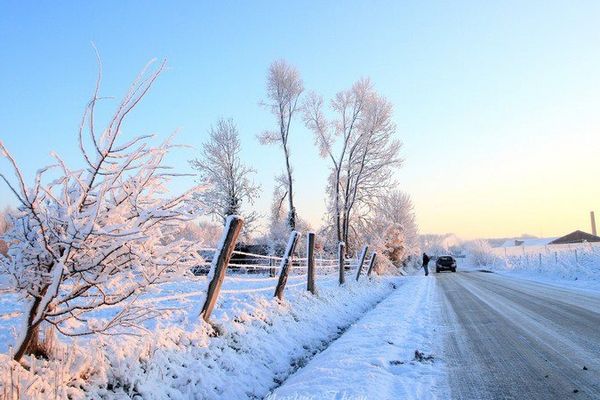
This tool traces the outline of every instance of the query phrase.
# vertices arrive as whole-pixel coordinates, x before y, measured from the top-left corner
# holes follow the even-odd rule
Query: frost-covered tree
[[[194,241],[200,246],[207,248],[212,248],[216,247],[223,232],[223,226],[214,222],[200,220],[202,221],[189,221],[184,224],[177,237],[190,241]]]
[[[475,240],[466,244],[465,248],[466,247],[469,260],[473,265],[478,266],[484,266],[491,267],[495,265],[499,260],[498,256],[494,252],[492,247],[488,241],[484,240]]]
[[[293,187],[293,170],[291,165],[290,154],[289,138],[291,123],[297,111],[299,111],[299,100],[304,88],[300,75],[296,68],[290,65],[284,60],[279,60],[272,63],[269,69],[267,80],[267,99],[263,104],[269,109],[276,118],[277,122],[277,129],[266,131],[259,135],[258,137],[261,144],[279,144],[283,150],[285,163],[285,175],[286,191],[284,194],[288,201],[288,210],[287,223],[291,231],[296,228],[296,220],[297,216],[294,204]]]
[[[464,249],[464,241],[454,234],[449,233],[447,234],[427,234],[419,236],[420,247],[429,254],[439,256],[439,255],[452,254],[457,255],[462,253]]]
[[[243,206],[245,202],[252,204],[259,194],[259,187],[252,182],[251,176],[256,171],[243,164],[240,156],[241,146],[238,130],[232,119],[220,119],[215,126],[210,128],[208,140],[203,144],[202,152],[199,158],[190,161],[193,168],[198,172],[200,185],[205,188],[196,195],[202,207],[207,213],[217,217],[224,224],[228,215],[242,215],[245,221],[244,228],[245,232],[249,233],[253,222],[256,218],[256,213],[244,210]]]
[[[368,79],[362,79],[355,83],[352,88],[338,93],[330,103],[332,118],[328,119],[325,114],[322,96],[313,93],[309,95],[304,105],[304,121],[307,127],[313,131],[316,143],[319,148],[321,156],[330,160],[332,164],[328,187],[330,217],[334,225],[337,240],[346,242],[346,250],[352,250],[356,245],[356,240],[359,229],[372,214],[381,196],[393,187],[392,170],[402,165],[402,161],[398,154],[402,143],[395,137],[396,128],[392,120],[392,107],[388,100],[377,93]]]
[[[273,192],[273,196],[268,221],[267,230],[261,237],[257,238],[257,243],[263,245],[267,246],[270,255],[281,255],[285,249],[290,233],[287,218],[287,210],[285,202],[286,198],[285,179],[284,175],[276,178],[276,184]],[[311,230],[310,225],[300,217],[296,221],[296,229],[300,232],[307,232]],[[300,248],[300,242],[295,250],[298,251]],[[301,241],[304,235],[300,238]]]
[[[365,234],[364,240],[368,241],[389,264],[396,267],[401,266],[409,256],[415,257],[420,253],[418,231],[412,200],[409,195],[399,190],[392,190],[379,198],[375,211],[362,230]]]
[[[133,333],[143,321],[155,316],[158,311],[146,306],[136,306],[136,299],[149,287],[183,273],[193,266],[197,255],[194,243],[175,238],[183,224],[192,218],[194,207],[189,201],[191,193],[168,197],[165,186],[173,174],[162,164],[163,158],[172,147],[169,140],[157,146],[152,144],[151,136],[141,136],[128,140],[123,137],[123,123],[151,87],[165,66],[164,62],[153,70],[150,63],[139,75],[104,128],[98,130],[95,111],[99,96],[100,73],[95,91],[85,111],[79,130],[78,139],[83,165],[72,170],[57,154],[51,153],[56,163],[40,169],[32,182],[28,183],[15,160],[1,143],[0,150],[14,171],[15,179],[8,179],[5,174],[0,175],[18,199],[19,206],[6,237],[10,245],[8,257],[0,257],[0,270],[11,279],[13,287],[27,302],[22,331],[16,345],[15,360],[20,360],[24,354],[37,352],[40,327],[44,322],[64,335],[78,336],[96,333],[115,334]],[[93,314],[101,311],[103,318],[95,318]]]

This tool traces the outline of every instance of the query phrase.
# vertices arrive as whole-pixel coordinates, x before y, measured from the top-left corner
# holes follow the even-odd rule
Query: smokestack
[[[597,235],[596,224],[595,218],[594,211],[591,211],[590,214],[591,222],[592,234],[596,236]]]

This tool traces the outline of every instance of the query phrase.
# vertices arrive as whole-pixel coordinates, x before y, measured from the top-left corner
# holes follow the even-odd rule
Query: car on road
[[[436,273],[438,273],[444,270],[455,272],[456,272],[456,261],[454,257],[447,255],[443,255],[445,256],[439,256],[436,261]]]

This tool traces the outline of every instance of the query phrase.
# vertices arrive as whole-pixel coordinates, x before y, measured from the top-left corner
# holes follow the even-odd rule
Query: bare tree
[[[392,106],[385,98],[376,93],[369,79],[361,79],[348,90],[339,92],[331,102],[331,110],[336,117],[329,121],[324,114],[322,98],[314,93],[308,96],[304,106],[304,121],[307,127],[313,131],[321,156],[331,159],[332,167],[329,183],[330,202],[329,207],[334,221],[337,240],[347,242],[346,250],[352,250],[352,236],[356,236],[357,226],[368,219],[380,196],[393,185],[392,176],[393,168],[399,167],[403,163],[398,154],[402,143],[394,137],[396,128],[392,120]]]
[[[256,171],[243,164],[240,157],[241,145],[237,128],[232,120],[219,119],[215,127],[210,128],[208,141],[203,144],[201,157],[190,161],[193,168],[198,171],[200,179],[199,184],[206,187],[196,195],[202,206],[208,213],[218,217],[224,225],[228,215],[242,215],[245,221],[244,232],[249,233],[253,222],[256,218],[256,213],[243,211],[244,201],[253,204],[259,193],[260,188],[251,181],[251,175]]]
[[[0,149],[15,173],[15,183],[0,175],[15,195],[20,204],[7,235],[10,245],[8,257],[0,257],[0,270],[12,280],[13,287],[28,300],[23,329],[17,343],[14,359],[19,361],[26,353],[37,352],[40,325],[45,322],[64,335],[77,336],[96,333],[115,334],[131,334],[141,327],[142,322],[157,315],[159,310],[136,305],[136,299],[150,286],[184,273],[190,269],[198,257],[195,243],[176,238],[184,223],[192,218],[194,207],[189,203],[190,192],[167,198],[164,188],[173,175],[162,164],[163,158],[172,147],[169,140],[158,146],[151,145],[151,136],[143,136],[128,140],[121,140],[123,123],[151,87],[165,66],[165,61],[152,71],[148,65],[134,82],[103,130],[96,128],[95,113],[101,76],[101,67],[96,88],[83,116],[78,135],[83,168],[71,170],[57,154],[52,154],[55,164],[39,170],[29,187],[16,161],[0,142]],[[109,318],[97,319],[90,313],[104,309]],[[45,174],[51,170],[53,179],[46,183]]]
[[[299,100],[304,88],[300,75],[296,68],[290,65],[285,60],[278,60],[271,64],[267,78],[267,100],[263,103],[276,116],[278,127],[276,130],[266,131],[259,135],[259,140],[261,144],[280,144],[284,153],[286,168],[286,181],[287,191],[285,194],[288,200],[288,214],[287,221],[291,230],[294,230],[296,226],[296,211],[293,201],[293,179],[292,175],[293,171],[290,160],[289,134],[292,120],[296,112],[299,111]]]

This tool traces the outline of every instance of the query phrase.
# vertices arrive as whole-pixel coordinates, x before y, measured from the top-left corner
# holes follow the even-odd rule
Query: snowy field
[[[571,245],[547,246],[519,249],[519,252],[509,252],[505,255],[503,250],[482,246],[475,248],[461,265],[459,260],[459,268],[487,269],[497,273],[504,274],[529,280],[565,287],[596,291],[600,291],[600,247],[587,243]]]
[[[184,279],[152,288],[152,292],[140,298],[135,304],[150,306],[165,310],[158,319],[146,323],[146,328],[152,329],[158,324],[181,323],[200,314],[208,283],[206,276],[202,276]],[[249,275],[239,274],[228,276],[224,281],[219,302],[213,313],[213,319],[219,320],[248,310],[258,299],[267,298],[273,295],[278,277],[270,277],[264,274],[255,274]],[[0,296],[0,352],[5,353],[9,351],[8,347],[13,343],[22,317],[23,304],[19,301],[17,296],[5,290]],[[306,287],[306,276],[297,274],[289,277],[286,290],[295,293],[298,289]],[[120,307],[105,307],[95,316],[106,317],[119,311]],[[329,285],[338,278],[332,275],[320,276],[323,285]]]
[[[102,399],[114,398],[175,399],[201,398],[206,399],[229,399],[262,398],[337,337],[364,314],[404,282],[401,278],[364,278],[357,282],[348,274],[348,282],[343,287],[338,286],[336,274],[318,276],[316,297],[306,291],[306,278],[304,274],[290,276],[283,303],[273,298],[275,279],[256,275],[228,276],[223,286],[222,294],[212,317],[213,327],[198,318],[206,287],[206,277],[163,285],[155,292],[138,301],[169,308],[162,317],[147,325],[148,333],[139,337],[125,336],[99,336],[67,340],[63,336],[57,347],[55,360],[47,361],[29,359],[30,370],[26,371],[11,361],[8,353],[21,317],[21,310],[13,295],[2,294],[2,315],[1,324],[3,353],[0,357],[1,371],[0,391],[19,391],[21,398],[44,399],[49,397],[81,399],[85,398]]]
[[[191,399],[317,399],[446,399],[449,395],[446,362],[441,338],[445,327],[440,322],[440,298],[436,274],[426,278],[417,270],[418,276],[361,278],[357,283],[351,270],[346,275],[347,283],[339,287],[337,272],[317,275],[317,296],[306,291],[306,274],[304,268],[299,268],[289,276],[284,302],[272,298],[277,278],[264,273],[228,273],[209,325],[199,317],[208,282],[205,276],[184,279],[159,286],[138,300],[138,304],[164,310],[159,317],[145,323],[146,332],[138,336],[89,336],[77,338],[59,337],[55,347],[55,358],[49,361],[27,358],[28,371],[10,360],[11,348],[23,317],[23,305],[13,293],[0,292],[0,392],[7,397],[18,393],[21,399],[69,398],[76,399]],[[588,252],[580,252],[574,263],[569,252],[549,254],[545,258],[503,257],[488,253],[473,253],[459,263],[459,270],[486,269],[501,274],[573,288],[599,290],[599,259],[593,249]],[[109,318],[120,308],[104,307],[95,316]]]
[[[560,254],[570,253],[573,258],[578,254],[590,251],[600,252],[600,242],[596,242],[592,243],[588,242],[583,243],[561,244],[536,244],[535,241],[533,245],[521,246],[497,247],[491,248],[491,251],[498,256],[520,256],[525,255],[536,256],[539,254],[553,254],[556,252]],[[540,239],[541,242],[547,242],[547,239]]]

